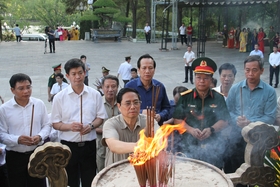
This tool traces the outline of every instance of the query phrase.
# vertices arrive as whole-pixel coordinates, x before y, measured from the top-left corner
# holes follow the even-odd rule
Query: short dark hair
[[[260,69],[263,69],[264,64],[263,63],[261,57],[257,55],[251,55],[253,56],[249,56],[245,59],[244,64],[244,68],[246,64],[247,63],[257,61],[259,65]]]
[[[213,77],[212,78],[212,82],[215,88],[217,85],[217,79]]]
[[[104,84],[105,80],[111,79],[109,80],[115,80],[117,82],[117,86],[119,86],[119,80],[116,76],[112,75],[108,75],[103,78],[101,84],[102,82],[102,87]]]
[[[32,83],[31,78],[27,75],[22,73],[19,73],[15,74],[11,77],[9,81],[10,85],[11,88],[15,88],[15,86],[17,82],[21,82],[26,81],[26,80],[30,82],[31,85]]]
[[[188,90],[189,89],[183,86],[178,86],[174,88],[173,91],[173,96],[177,95],[175,94],[181,93]]]
[[[131,71],[132,73],[133,71],[137,73],[137,69],[136,68],[132,68]]]
[[[119,103],[120,104],[123,98],[122,98],[125,93],[132,92],[137,94],[139,100],[141,100],[141,98],[137,90],[136,90],[132,88],[123,88],[118,92],[117,97],[117,103]]]
[[[80,59],[85,58],[85,59],[88,58],[84,55],[81,55]]]
[[[20,25],[16,24],[17,27]]]
[[[75,58],[69,60],[65,63],[64,68],[66,73],[69,74],[69,73],[72,68],[76,68],[81,67],[83,68],[83,71],[85,71],[85,66],[83,62],[79,59]]]
[[[254,46],[257,45],[259,46],[259,43],[255,43]]]
[[[64,77],[65,76],[61,73],[57,73],[56,75],[55,73],[55,78],[58,77],[60,77],[62,80]]]
[[[152,59],[154,64],[154,68],[156,68],[156,63],[152,56],[149,55],[149,54],[145,54],[141,56],[140,57],[137,62],[137,66],[139,70],[141,65],[140,63],[143,58],[148,58]]]
[[[237,72],[237,71],[234,65],[230,63],[226,63],[222,64],[219,68],[219,75],[221,75],[222,70],[231,70],[234,75],[235,76]]]
[[[127,61],[131,59],[131,57],[125,57],[125,61]]]

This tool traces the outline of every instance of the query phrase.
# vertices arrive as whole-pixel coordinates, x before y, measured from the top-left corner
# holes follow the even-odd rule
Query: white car
[[[22,34],[22,41],[44,41],[48,39],[48,36],[45,34]]]

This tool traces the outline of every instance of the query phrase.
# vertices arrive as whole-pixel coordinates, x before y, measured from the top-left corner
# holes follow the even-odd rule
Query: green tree
[[[2,20],[4,20],[4,17],[2,16],[1,15],[4,14],[7,8],[5,0],[0,0],[0,39],[2,42],[3,37],[2,39]]]

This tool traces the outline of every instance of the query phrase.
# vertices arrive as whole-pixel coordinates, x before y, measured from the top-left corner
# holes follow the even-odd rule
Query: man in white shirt
[[[126,83],[130,81],[131,77],[131,73],[132,65],[130,64],[131,58],[131,56],[127,56],[126,58],[125,56],[125,62],[122,63],[119,68],[118,71],[117,77],[119,77],[120,74],[122,78],[122,79],[124,83],[124,87]]]
[[[181,39],[181,44],[183,45],[185,42],[187,45],[186,36],[186,28],[184,22],[181,27],[180,25],[179,31]]]
[[[147,44],[148,43],[150,43],[150,37],[151,29],[148,23],[147,22],[144,28],[144,30]]]
[[[55,76],[57,83],[55,83],[52,87],[50,94],[51,94],[51,101],[52,101],[54,96],[59,92],[66,88],[69,84],[64,82],[63,81],[64,76],[63,75],[62,73],[57,73]]]
[[[193,71],[191,67],[192,65],[192,63],[195,58],[195,54],[192,50],[192,47],[190,46],[187,47],[187,53],[186,51],[183,57],[185,62],[185,81],[182,83],[188,83],[188,72],[190,72],[190,81],[192,85],[193,83]]]
[[[261,57],[260,58],[262,59],[262,62],[264,58],[263,53],[260,49],[259,51],[259,44],[258,43],[254,45],[255,50],[254,48],[254,50],[250,52],[249,56],[257,55]]]
[[[81,182],[83,187],[90,187],[92,181],[96,174],[96,133],[95,129],[101,125],[103,121],[107,116],[100,93],[94,89],[85,85],[84,83],[85,73],[85,67],[83,62],[79,59],[71,59],[65,63],[64,68],[66,72],[66,76],[70,81],[71,84],[65,89],[59,92],[54,98],[52,108],[51,119],[54,129],[59,130],[60,134],[61,143],[66,145],[70,148],[72,155],[66,168],[68,179],[68,186],[75,187],[79,187]]]
[[[275,74],[276,82],[274,86],[274,88],[277,88],[278,87],[279,79],[279,73],[280,57],[280,53],[278,52],[278,48],[277,46],[273,46],[273,51],[270,55],[269,57],[270,69],[270,75],[269,84],[272,86],[273,75]]]
[[[13,98],[1,105],[0,110],[0,143],[6,144],[6,158],[7,168],[9,179],[10,187],[21,187],[30,186],[43,187],[46,185],[45,178],[41,179],[29,176],[27,168],[30,156],[38,145],[42,144],[44,139],[48,137],[51,127],[46,107],[43,102],[43,101],[33,97],[31,97],[32,91],[32,82],[29,76],[21,73],[13,75],[10,80],[11,91],[15,96]]]

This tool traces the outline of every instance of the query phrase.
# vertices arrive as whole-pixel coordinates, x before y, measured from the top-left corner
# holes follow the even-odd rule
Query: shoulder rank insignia
[[[186,91],[179,94],[182,96],[192,92],[194,90],[190,89]]]
[[[54,78],[54,74],[50,77],[53,78]]]
[[[218,90],[212,89],[212,91],[216,91],[215,92],[221,94],[223,97],[224,95],[224,94],[220,92],[217,91]]]

